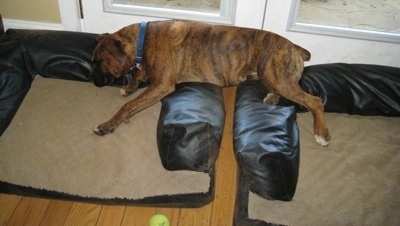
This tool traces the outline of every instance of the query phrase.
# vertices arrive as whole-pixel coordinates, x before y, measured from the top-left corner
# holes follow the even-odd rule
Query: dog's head
[[[98,43],[94,50],[92,58],[92,64],[93,68],[90,73],[89,78],[94,81],[94,84],[99,87],[101,87],[113,83],[117,79],[127,74],[134,64],[132,57],[132,50],[131,45],[125,42],[116,32],[112,34],[105,34],[99,35],[97,39]]]

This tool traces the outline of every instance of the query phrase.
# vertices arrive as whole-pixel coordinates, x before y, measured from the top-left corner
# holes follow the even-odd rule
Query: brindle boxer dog
[[[234,86],[247,79],[259,79],[270,92],[264,100],[265,103],[276,104],[280,96],[305,106],[313,114],[315,139],[320,145],[325,146],[329,145],[330,136],[324,118],[322,102],[320,98],[307,94],[299,87],[298,82],[302,75],[305,61],[309,60],[311,54],[301,47],[278,35],[267,31],[218,25],[211,25],[197,22],[172,20],[170,21],[149,22],[146,31],[146,36],[143,49],[143,60],[137,72],[130,83],[122,88],[121,95],[126,96],[136,91],[139,83],[149,81],[151,85],[136,98],[128,102],[109,120],[95,127],[94,132],[99,135],[104,135],[112,132],[122,123],[128,121],[137,113],[159,101],[168,94],[173,92],[177,83],[188,82],[207,82],[223,87]],[[104,86],[125,75],[135,66],[135,62],[140,24],[133,24],[111,34],[100,35],[93,56],[93,71],[91,72],[96,86]]]

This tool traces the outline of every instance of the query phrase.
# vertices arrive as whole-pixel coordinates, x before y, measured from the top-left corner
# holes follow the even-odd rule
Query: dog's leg
[[[164,97],[170,93],[174,91],[175,87],[174,84],[162,85],[154,85],[149,86],[146,90],[137,97],[124,105],[121,108],[110,120],[95,127],[93,131],[98,135],[105,135],[114,131],[121,123],[129,121],[135,114],[151,106]]]
[[[325,120],[324,116],[322,100],[318,97],[313,96],[303,91],[298,84],[298,82],[301,77],[303,70],[303,62],[299,55],[295,54],[291,57],[279,57],[271,58],[267,64],[260,65],[259,68],[260,80],[273,95],[278,95],[304,106],[311,112],[314,118],[314,135],[316,142],[323,146],[328,146],[330,139],[330,135]]]
[[[323,105],[321,99],[318,97],[313,96],[304,92],[297,84],[292,84],[290,89],[285,89],[277,91],[281,96],[304,106],[311,112],[314,118],[314,137],[317,143],[318,143],[322,146],[328,146],[331,138],[325,121],[323,109]]]
[[[120,94],[125,97],[130,95],[137,91],[138,87],[141,82],[145,82],[147,81],[147,77],[144,71],[145,70],[142,70],[135,68],[133,72],[130,73],[133,73],[132,77],[132,81],[131,81],[120,90]]]

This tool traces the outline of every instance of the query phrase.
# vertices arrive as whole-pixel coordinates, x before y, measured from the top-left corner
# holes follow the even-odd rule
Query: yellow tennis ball
[[[151,218],[149,222],[149,226],[170,226],[169,220],[168,219],[165,215],[161,214],[156,214],[152,217]]]

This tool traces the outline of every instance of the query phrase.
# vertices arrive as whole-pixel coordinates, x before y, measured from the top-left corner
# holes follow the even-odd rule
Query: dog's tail
[[[307,50],[297,45],[295,45],[295,47],[298,52],[301,56],[304,61],[309,61],[311,57],[311,53]]]

